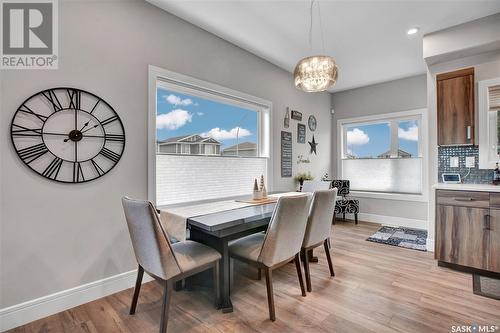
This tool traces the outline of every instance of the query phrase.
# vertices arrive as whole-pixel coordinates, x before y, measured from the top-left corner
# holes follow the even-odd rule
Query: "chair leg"
[[[304,266],[305,277],[306,281],[307,291],[310,292],[312,291],[311,281],[309,265],[309,260],[308,256],[307,251],[303,249],[301,252],[303,262]]]
[[[134,292],[130,309],[129,314],[134,316],[136,308],[143,277],[144,271],[144,269],[140,265],[138,266],[137,277]]]
[[[301,290],[302,296],[306,297],[306,293],[303,280],[301,267],[300,264],[300,258],[298,252],[295,256],[295,259],[294,259],[296,267],[298,277]]]
[[[167,331],[169,313],[169,309],[172,291],[173,291],[172,285],[172,281],[170,280],[166,280],[168,281],[164,281],[164,288],[161,317],[160,326],[160,333],[166,333]]]
[[[327,238],[324,242],[324,247],[326,255],[329,268],[331,276],[335,276],[332,262],[331,257],[328,241],[328,239]]]
[[[262,277],[262,272],[261,268],[258,268],[258,272],[257,279],[258,280],[260,281]]]
[[[270,268],[266,267],[265,269],[264,267],[265,273],[266,282],[267,294],[268,304],[270,320],[275,322],[276,318],[275,316],[274,297],[273,292],[272,275],[272,271]]]
[[[346,215],[344,211],[343,216],[343,221],[345,221],[345,220]]]
[[[355,215],[355,223],[357,226],[358,222],[358,214],[357,213],[353,214]]]
[[[213,272],[213,280],[214,296],[214,300],[216,309],[220,309],[220,279],[219,281],[220,275],[219,277],[220,271],[219,267],[220,265],[220,260],[219,260],[214,263]]]

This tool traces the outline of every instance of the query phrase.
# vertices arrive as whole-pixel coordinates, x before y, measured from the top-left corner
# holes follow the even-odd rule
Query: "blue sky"
[[[361,126],[351,126],[347,128],[347,144],[348,152],[357,157],[375,157],[386,152],[390,149],[390,125],[386,122]],[[399,122],[398,135],[398,142],[399,148],[409,153],[413,156],[418,156],[418,125],[416,121],[411,120],[409,121],[403,121]]]
[[[257,127],[257,112],[239,107],[189,95],[182,94],[161,88],[157,88],[157,140],[163,140],[171,137],[192,134],[201,134],[205,136],[210,136],[221,142],[223,148],[236,144],[236,134],[239,126],[239,143],[248,141],[256,143]]]

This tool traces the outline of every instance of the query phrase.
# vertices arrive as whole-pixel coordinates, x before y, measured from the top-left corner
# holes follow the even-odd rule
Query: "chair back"
[[[148,273],[159,279],[167,280],[181,273],[181,271],[172,249],[166,233],[160,223],[158,216],[152,203],[144,200],[138,200],[122,197],[122,203],[133,247],[137,262]]]
[[[331,188],[337,188],[338,190],[338,195],[343,197],[347,196],[350,192],[350,181],[348,180],[334,180],[333,179]]]
[[[331,182],[325,181],[320,181],[304,180],[302,188],[302,192],[306,192],[313,193],[319,190],[326,190],[330,189]]]
[[[306,248],[317,244],[330,237],[332,221],[334,213],[337,193],[337,188],[329,190],[316,191],[313,195],[311,206],[309,213],[307,225],[302,246]]]
[[[308,194],[304,194],[296,196],[284,197],[279,198],[278,202],[271,218],[261,250],[257,260],[265,265],[269,267],[282,262],[292,257],[300,251],[307,223],[308,207],[310,200]]]

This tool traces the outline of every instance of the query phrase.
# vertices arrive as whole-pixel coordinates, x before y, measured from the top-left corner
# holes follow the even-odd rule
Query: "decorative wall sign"
[[[308,126],[310,130],[314,132],[316,130],[317,126],[317,122],[315,116],[311,115],[310,115],[308,119]]]
[[[288,108],[287,106],[284,119],[284,128],[289,128],[290,118],[289,106]]]
[[[123,124],[114,109],[106,101],[91,93],[78,89],[65,87],[45,90],[35,94],[24,101],[17,110],[11,122],[11,137],[12,143],[19,157],[27,166],[40,175],[51,180],[66,183],[80,183],[90,181],[105,175],[118,163],[124,151],[125,143],[125,134]]]
[[[292,132],[281,131],[281,177],[292,177]]]
[[[297,126],[297,142],[305,144],[306,140],[306,128],[305,124],[298,123]]]
[[[297,164],[309,164],[310,162],[310,161],[309,157],[305,157],[301,154],[299,154],[297,160]]]
[[[302,113],[298,111],[294,110],[292,110],[291,113],[291,118],[298,121],[302,121]]]
[[[317,148],[318,143],[315,142],[315,138],[313,134],[312,141],[308,142],[310,146],[310,154],[312,154],[314,152],[315,155],[317,155],[316,146]]]

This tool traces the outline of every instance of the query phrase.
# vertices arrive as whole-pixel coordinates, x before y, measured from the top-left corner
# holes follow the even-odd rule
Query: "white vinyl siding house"
[[[221,143],[218,141],[210,137],[201,137],[200,135],[192,134],[194,135],[189,135],[177,137],[173,137],[162,141],[157,141],[157,154],[172,154],[195,155],[220,155],[220,149]]]

